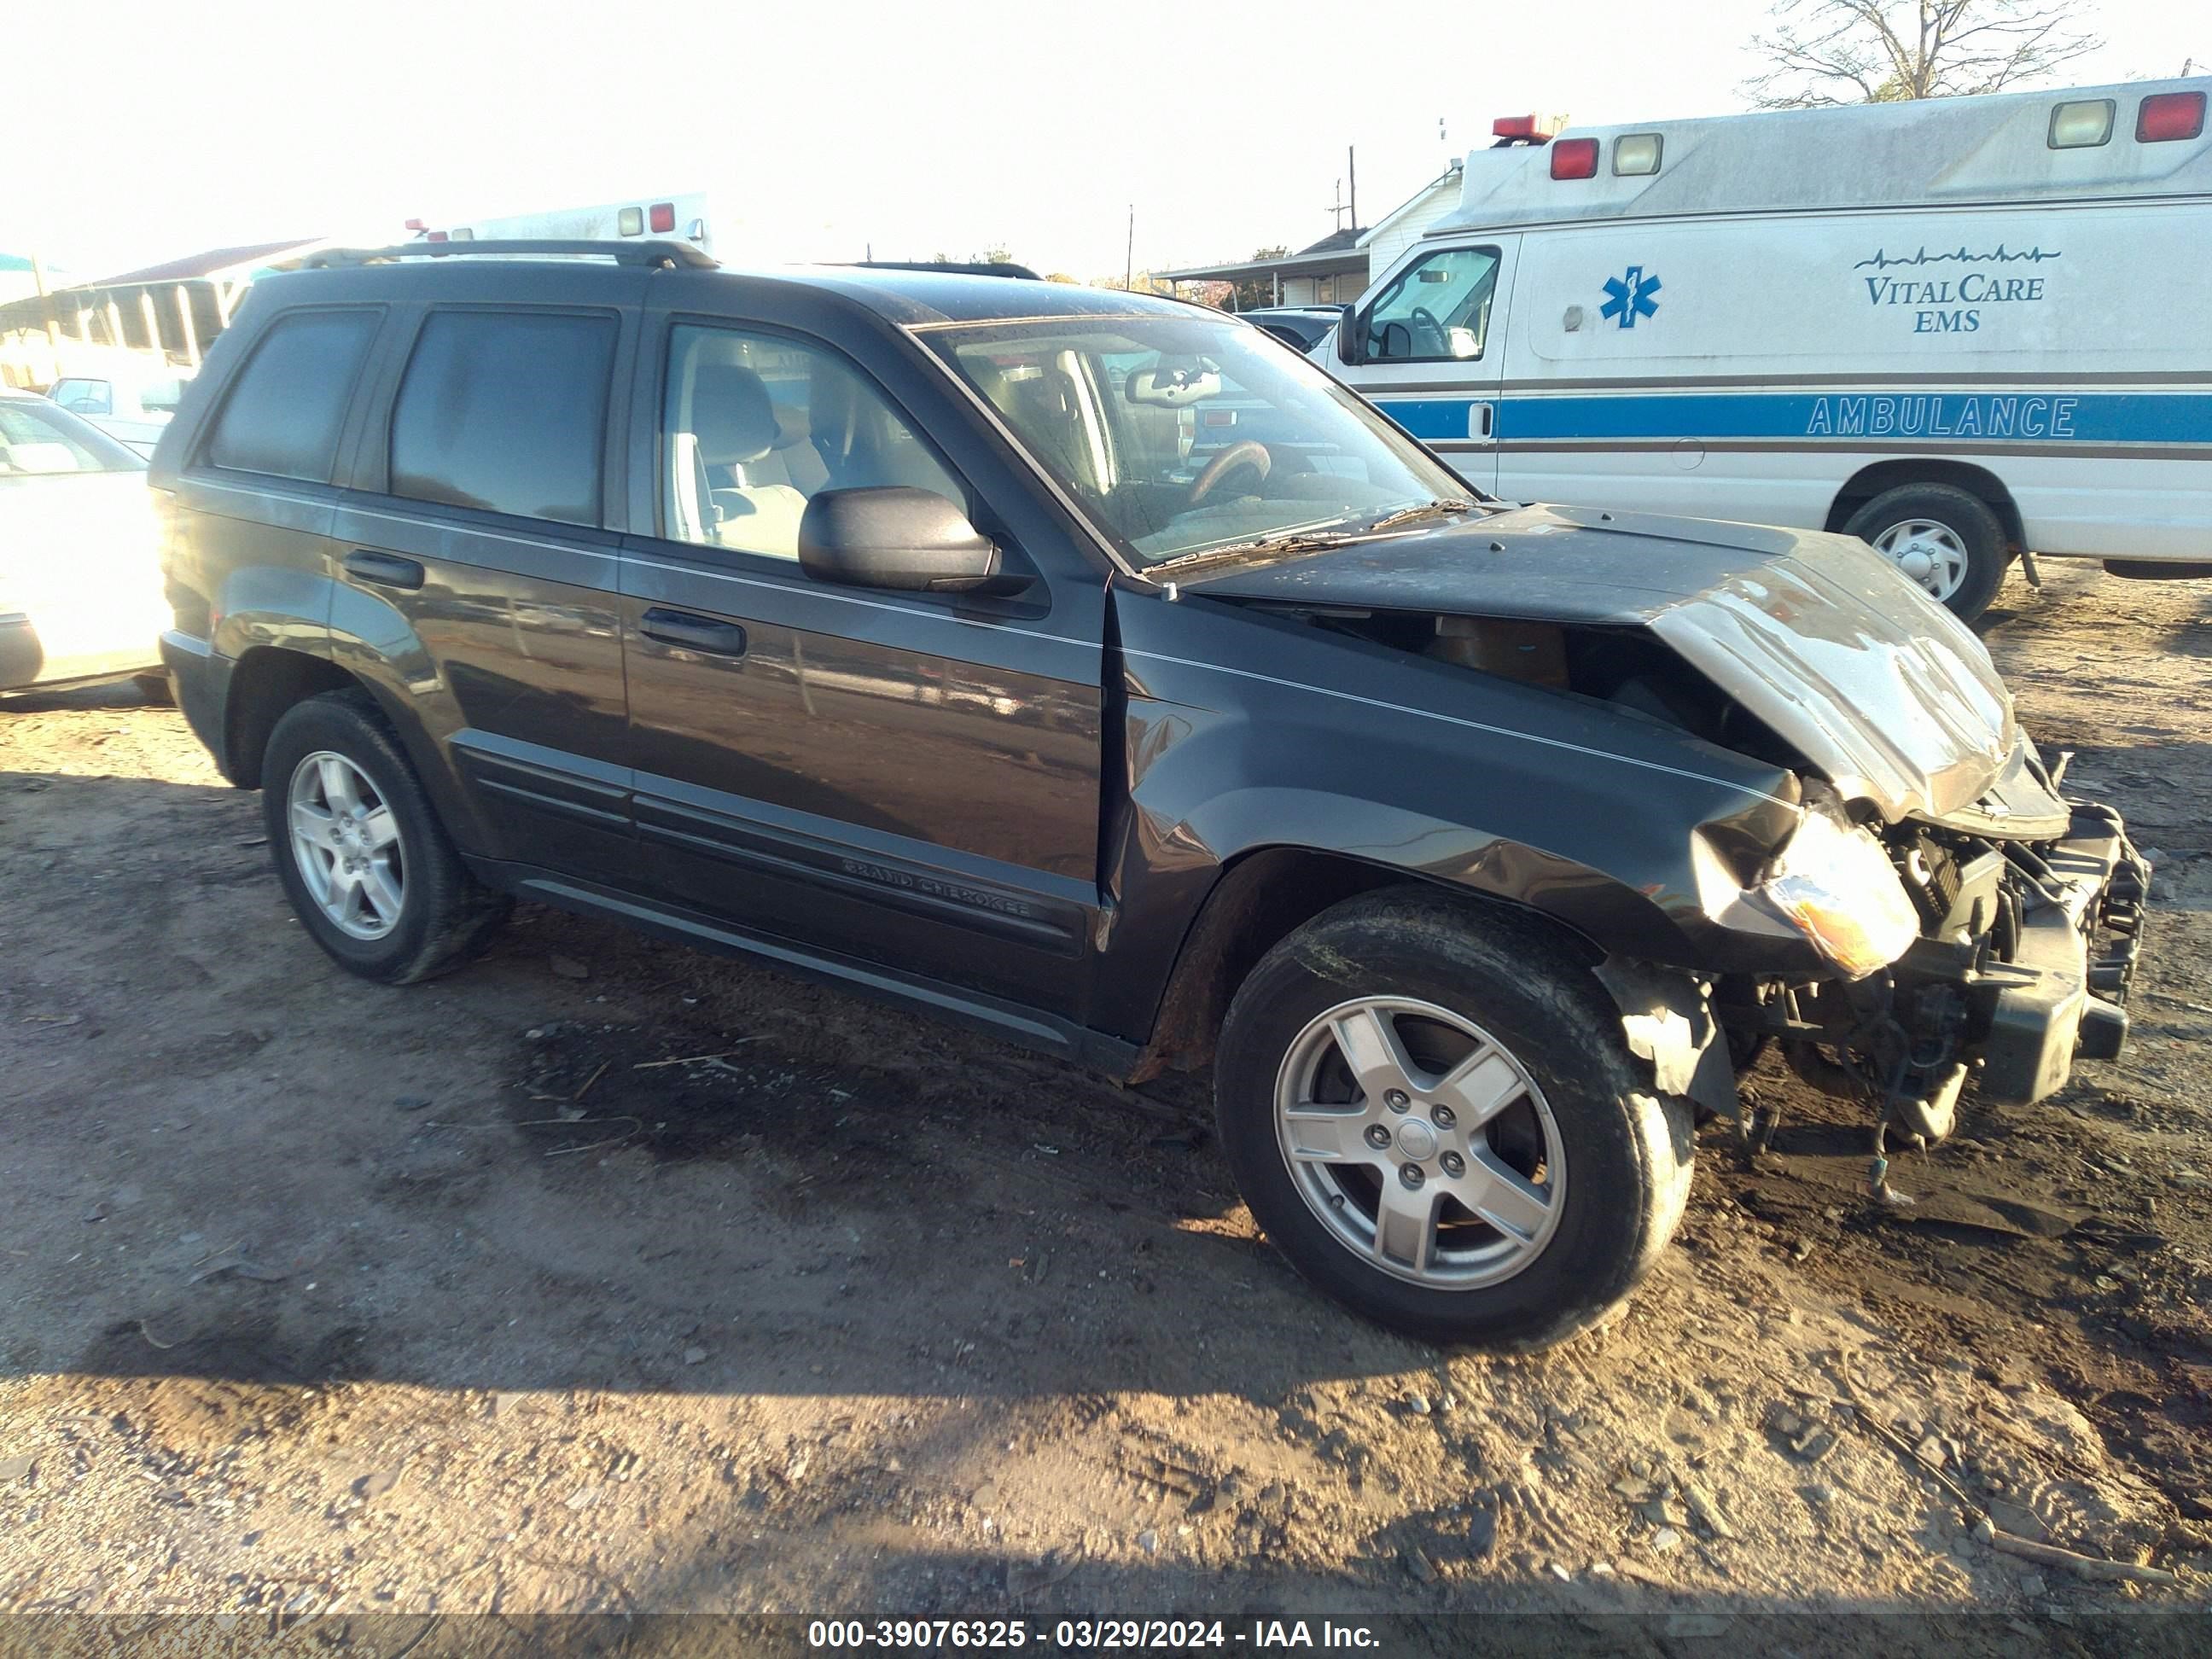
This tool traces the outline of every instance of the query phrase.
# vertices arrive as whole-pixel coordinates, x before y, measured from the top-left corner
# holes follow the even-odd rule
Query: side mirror
[[[1000,549],[975,528],[959,506],[937,492],[906,486],[884,486],[825,490],[810,500],[799,526],[798,543],[799,566],[813,580],[842,585],[905,591],[1016,592],[1029,584],[1027,577],[1003,572]]]
[[[1342,362],[1352,365],[1362,364],[1368,360],[1367,324],[1365,315],[1355,307],[1347,307],[1341,314],[1336,332],[1337,355]]]

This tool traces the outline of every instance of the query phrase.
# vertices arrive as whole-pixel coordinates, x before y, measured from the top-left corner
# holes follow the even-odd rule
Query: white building
[[[1357,246],[1367,253],[1369,284],[1380,276],[1432,224],[1460,205],[1464,162],[1455,159],[1440,175],[1359,236]],[[1355,294],[1340,296],[1346,301],[1358,297]]]

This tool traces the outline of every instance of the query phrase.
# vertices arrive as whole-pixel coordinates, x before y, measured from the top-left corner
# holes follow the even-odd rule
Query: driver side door
[[[1519,239],[1511,237],[1426,247],[1364,301],[1358,312],[1364,325],[1366,361],[1355,366],[1328,361],[1327,366],[1437,453],[1468,483],[1486,492],[1495,490],[1498,476],[1497,450],[1504,327]]]
[[[1103,589],[1096,575],[1024,534],[1025,503],[964,466],[866,364],[823,339],[769,323],[667,313],[651,322],[633,429],[633,532],[623,545],[623,610],[640,874],[665,901],[799,946],[1066,1015],[1081,1009],[1096,917],[1103,732]],[[900,484],[945,495],[1038,580],[1014,597],[848,588],[810,577],[799,565],[797,536],[809,501],[823,491]]]

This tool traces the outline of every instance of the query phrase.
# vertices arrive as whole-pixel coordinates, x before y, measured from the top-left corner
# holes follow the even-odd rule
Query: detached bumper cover
[[[1984,970],[1982,984],[1996,988],[1978,1085],[1981,1097],[1996,1103],[2027,1103],[2052,1094],[2068,1081],[2075,1058],[2109,1060],[2120,1054],[2129,1027],[2124,1002],[2135,969],[2150,872],[2131,844],[2118,815],[2105,806],[2075,807],[2066,838],[2030,852],[2015,849],[2014,859],[2030,884],[2016,959]]]

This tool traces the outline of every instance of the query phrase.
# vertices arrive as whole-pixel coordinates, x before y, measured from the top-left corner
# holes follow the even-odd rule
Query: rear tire
[[[295,705],[276,721],[264,753],[262,795],[268,842],[285,892],[303,926],[331,957],[356,975],[390,985],[414,982],[451,971],[479,953],[510,909],[510,900],[478,883],[463,864],[398,744],[366,692],[348,689],[324,693]]]
[[[2002,586],[2010,559],[2005,531],[1995,511],[1979,497],[1952,485],[1929,483],[1904,485],[1882,493],[1855,513],[1844,526],[1844,533],[1857,537],[1893,562],[1919,586],[1966,622],[1974,621],[1987,608]]]
[[[1236,994],[1217,1056],[1217,1112],[1224,1152],[1256,1220],[1300,1273],[1347,1308],[1423,1340],[1510,1351],[1547,1346],[1600,1321],[1631,1292],[1672,1235],[1686,1202],[1693,1150],[1688,1106],[1650,1093],[1625,1044],[1619,1012],[1582,961],[1540,923],[1413,888],[1353,897],[1297,930],[1265,956]]]

